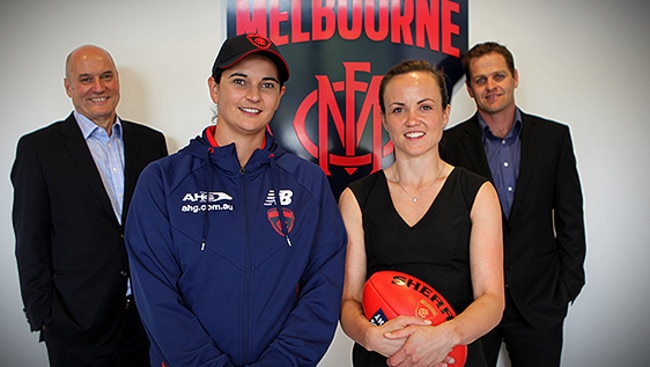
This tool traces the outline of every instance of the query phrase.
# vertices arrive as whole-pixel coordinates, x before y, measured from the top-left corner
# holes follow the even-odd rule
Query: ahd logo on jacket
[[[232,203],[233,197],[225,192],[215,191],[201,191],[194,193],[186,193],[182,199],[183,204],[181,207],[181,212],[192,213],[196,214],[196,213],[208,211],[233,211],[234,207]]]

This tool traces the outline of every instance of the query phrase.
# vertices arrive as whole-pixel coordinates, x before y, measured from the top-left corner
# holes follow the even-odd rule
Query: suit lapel
[[[541,142],[539,130],[536,121],[522,112],[521,153],[519,173],[517,180],[517,184],[510,217],[512,218],[516,216],[518,208],[518,203],[522,202],[531,181],[535,167],[540,157],[540,146]]]
[[[82,174],[81,175],[89,186],[97,199],[102,205],[106,211],[110,213],[112,218],[115,218],[115,223],[118,224],[108,195],[104,187],[101,177],[79,127],[72,114],[66,120],[63,129],[63,142],[71,157],[73,163]]]
[[[483,146],[482,134],[477,115],[475,115],[470,121],[470,123],[464,125],[465,134],[468,134],[471,143],[466,146],[468,153],[468,158],[471,163],[471,169],[476,172],[492,181],[493,181],[491,172]]]
[[[122,120],[125,161],[125,168],[124,177],[125,181],[124,186],[124,198],[122,218],[122,222],[124,223],[128,209],[137,180],[138,176],[138,160],[139,160],[141,144],[139,142],[137,131],[133,129],[129,122]]]

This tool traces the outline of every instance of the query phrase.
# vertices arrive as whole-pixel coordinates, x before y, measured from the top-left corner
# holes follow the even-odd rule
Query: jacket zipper
[[[242,195],[243,199],[242,204],[244,208],[245,233],[244,244],[244,304],[243,302],[244,308],[242,315],[243,318],[242,323],[243,327],[242,338],[242,344],[244,360],[249,360],[249,355],[250,331],[252,330],[250,321],[251,307],[252,303],[250,294],[252,285],[252,262],[251,257],[252,247],[250,235],[250,228],[251,222],[248,203],[249,202],[247,186],[246,172],[243,166],[240,170],[240,174],[242,185]]]

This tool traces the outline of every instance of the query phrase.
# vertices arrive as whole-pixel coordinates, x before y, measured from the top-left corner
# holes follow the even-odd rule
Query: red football
[[[380,271],[373,274],[365,284],[363,294],[363,306],[364,314],[374,325],[380,325],[400,315],[413,316],[417,315],[424,319],[431,321],[434,326],[451,319],[457,315],[442,295],[430,286],[418,279],[405,273],[393,271]],[[449,355],[455,359],[454,367],[464,367],[467,355],[467,346],[458,344]]]

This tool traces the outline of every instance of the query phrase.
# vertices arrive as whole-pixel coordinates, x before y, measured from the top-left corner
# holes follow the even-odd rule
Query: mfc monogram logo
[[[327,75],[315,75],[317,82],[317,89],[309,93],[300,104],[296,113],[293,124],[299,142],[308,153],[317,160],[321,168],[330,177],[330,165],[343,167],[350,176],[360,167],[370,165],[373,173],[382,168],[382,158],[392,154],[393,146],[391,142],[383,143],[383,130],[378,99],[378,93],[382,75],[371,75],[369,82],[359,81],[357,77],[359,73],[371,74],[371,62],[343,62],[345,80],[332,82]],[[307,132],[315,130],[308,127],[308,113],[316,113],[317,136],[314,142]],[[369,137],[372,148],[371,152],[360,153],[357,151],[364,136]],[[333,153],[331,148],[334,143],[343,147],[341,154]],[[339,106],[339,100],[345,101],[343,112]],[[357,108],[357,99],[362,99],[361,107]]]

